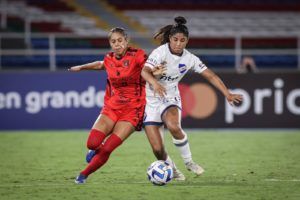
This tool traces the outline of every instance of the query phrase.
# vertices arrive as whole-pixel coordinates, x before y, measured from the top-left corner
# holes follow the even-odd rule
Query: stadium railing
[[[106,36],[79,36],[72,34],[65,33],[53,34],[43,34],[31,33],[30,38],[26,34],[18,33],[0,33],[0,70],[21,69],[41,69],[53,71],[66,68],[70,66],[101,59],[103,59],[105,53],[110,50]],[[213,48],[207,48],[204,46],[190,45],[189,50],[199,56],[209,66],[218,70],[233,70],[240,65],[242,55],[249,55],[254,58],[259,68],[269,70],[275,69],[278,70],[300,70],[300,36],[294,38],[298,45],[286,46],[281,46],[273,48],[267,45],[262,47],[249,46],[249,42],[256,40],[263,39],[272,41],[272,37],[265,36],[253,38],[241,35],[236,35],[233,37],[219,36],[212,39],[219,38],[225,40],[231,39],[233,44],[223,48],[219,47]],[[151,35],[132,35],[133,41],[139,37],[151,38]],[[149,53],[153,50],[145,46],[143,48]],[[205,37],[201,36],[203,40],[208,39],[212,36]],[[17,42],[25,44],[22,45],[12,45]]]

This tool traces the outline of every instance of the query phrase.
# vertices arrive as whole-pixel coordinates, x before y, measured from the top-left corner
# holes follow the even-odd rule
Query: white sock
[[[178,149],[185,164],[192,161],[192,155],[190,149],[190,147],[188,141],[186,133],[184,137],[184,138],[180,140],[177,140],[173,138],[173,142]]]

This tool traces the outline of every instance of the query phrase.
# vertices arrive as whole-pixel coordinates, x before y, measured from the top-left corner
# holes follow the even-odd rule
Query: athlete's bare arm
[[[77,72],[83,70],[103,70],[104,68],[104,66],[103,61],[97,61],[93,62],[81,65],[74,66],[68,69],[70,71]]]
[[[145,80],[150,84],[152,85],[154,92],[154,93],[158,93],[161,97],[165,96],[166,92],[165,88],[157,81],[153,75],[153,71],[150,67],[146,66],[144,66],[143,71],[142,69],[141,75],[144,79]]]
[[[219,77],[219,76],[214,73],[214,72],[209,69],[205,69],[201,74],[202,75],[211,83],[218,89],[221,91],[226,98],[228,102],[232,105],[234,104],[232,103],[238,103],[242,101],[242,95],[238,94],[234,94],[230,93],[230,92],[223,82]]]

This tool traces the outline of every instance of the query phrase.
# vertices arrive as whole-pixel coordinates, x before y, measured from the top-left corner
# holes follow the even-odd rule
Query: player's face
[[[176,54],[180,54],[184,51],[183,50],[186,46],[188,42],[188,38],[182,33],[177,33],[173,35],[170,38],[170,45],[172,53]]]
[[[109,41],[111,47],[114,52],[118,55],[123,55],[125,52],[128,46],[128,43],[127,38],[126,38],[121,34],[117,32],[113,33],[112,33],[110,38]]]

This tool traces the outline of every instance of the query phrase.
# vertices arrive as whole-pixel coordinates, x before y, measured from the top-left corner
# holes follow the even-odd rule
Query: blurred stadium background
[[[132,45],[143,48],[149,53],[158,45],[151,39],[154,32],[164,25],[171,24],[175,16],[181,15],[187,18],[190,32],[189,50],[199,56],[206,64],[220,75],[229,88],[244,94],[245,102],[235,108],[228,107],[220,93],[205,81],[193,74],[185,78],[181,84],[184,108],[183,125],[188,128],[223,128],[228,127],[251,128],[300,128],[300,112],[300,2],[296,0],[281,1],[277,0],[178,0],[174,1],[164,0],[125,1],[116,0],[1,0],[0,65],[0,130],[25,129],[66,129],[89,128],[103,103],[102,99],[105,86],[105,72],[99,72],[72,74],[66,71],[71,66],[102,59],[109,48],[107,33],[112,27],[120,26],[126,28],[131,38]],[[257,73],[238,74],[237,71],[244,56],[251,56],[255,61],[258,69]]]

